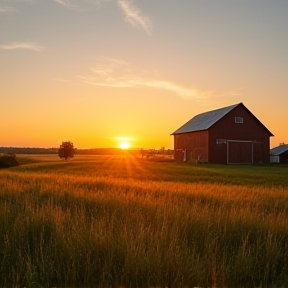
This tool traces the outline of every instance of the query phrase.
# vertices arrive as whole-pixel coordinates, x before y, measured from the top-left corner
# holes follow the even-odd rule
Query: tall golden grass
[[[17,168],[0,171],[0,286],[5,287],[111,287],[192,287],[286,287],[288,283],[288,188],[279,186],[275,187],[235,185],[228,185],[213,183],[182,183],[178,181],[161,181],[149,180],[148,166],[142,166],[137,170],[147,174],[147,179],[133,179],[133,168],[126,160],[118,163],[118,178],[114,175],[98,176],[84,169],[85,173],[80,171],[67,170],[67,164],[61,162],[56,170],[31,169]],[[130,177],[124,177],[120,170],[124,162]],[[108,170],[105,161],[101,160],[101,167]]]

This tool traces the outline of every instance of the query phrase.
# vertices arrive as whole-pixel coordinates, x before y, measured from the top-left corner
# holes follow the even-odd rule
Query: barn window
[[[235,117],[235,123],[243,123],[243,117]]]
[[[225,139],[216,139],[216,144],[226,144],[227,142],[227,140]]]

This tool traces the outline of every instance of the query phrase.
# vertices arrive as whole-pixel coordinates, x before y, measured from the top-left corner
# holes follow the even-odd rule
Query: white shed
[[[288,163],[288,146],[287,144],[283,144],[270,150],[270,162],[273,163]]]

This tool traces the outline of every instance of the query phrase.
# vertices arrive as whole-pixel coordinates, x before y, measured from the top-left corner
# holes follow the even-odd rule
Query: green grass
[[[130,287],[287,287],[288,280],[288,167],[279,165],[243,166],[192,165],[181,163],[155,162],[124,156],[118,157],[100,156],[79,156],[67,162],[54,158],[29,157],[27,162],[22,158],[24,165],[0,171],[0,286],[7,287],[116,287],[121,285]]]
[[[261,186],[281,186],[288,187],[288,165],[223,165],[201,164],[192,164],[168,162],[156,162],[144,160],[140,158],[121,156],[75,156],[75,159],[67,163],[59,159],[59,157],[50,155],[44,156],[30,156],[28,161],[33,162],[34,160],[34,165],[27,165],[14,168],[14,171],[31,172],[44,173],[54,171],[58,173],[72,175],[100,176],[118,178],[130,178],[138,180],[148,180],[177,182],[194,183],[216,183],[236,185]],[[27,157],[19,159],[23,162],[27,161]]]

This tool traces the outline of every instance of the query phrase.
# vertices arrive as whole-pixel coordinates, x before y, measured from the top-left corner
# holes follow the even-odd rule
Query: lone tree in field
[[[59,149],[58,154],[60,158],[65,158],[66,162],[68,158],[73,158],[75,153],[75,149],[73,143],[69,141],[65,142],[62,142]]]

